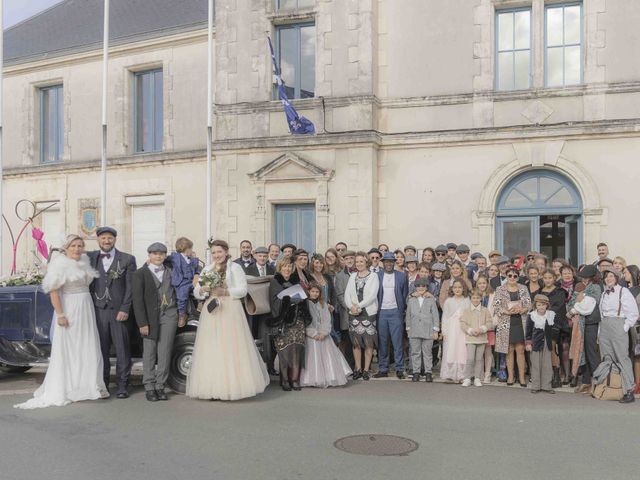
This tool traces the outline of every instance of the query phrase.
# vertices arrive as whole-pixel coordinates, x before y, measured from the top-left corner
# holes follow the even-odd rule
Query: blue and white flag
[[[271,40],[272,39],[268,38],[269,47],[273,63],[279,97],[283,105],[284,111],[286,115],[289,128],[291,134],[315,134],[315,129],[314,124],[309,120],[299,114],[291,104],[286,94],[279,67],[276,60]]]

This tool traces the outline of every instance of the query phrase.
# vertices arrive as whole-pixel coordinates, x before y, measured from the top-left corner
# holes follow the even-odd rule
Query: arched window
[[[576,266],[582,259],[581,245],[582,227],[582,201],[579,193],[571,181],[562,175],[552,171],[540,169],[524,173],[514,178],[505,186],[498,199],[496,207],[497,227],[496,235],[498,248],[507,256],[526,255],[528,251],[537,251],[545,254],[549,259],[558,257],[565,258]]]
[[[574,185],[566,178],[554,172],[545,170],[534,170],[521,175],[510,181],[504,189],[499,198],[496,212],[498,216],[509,215],[522,215],[560,213],[565,214],[582,214],[582,201]]]

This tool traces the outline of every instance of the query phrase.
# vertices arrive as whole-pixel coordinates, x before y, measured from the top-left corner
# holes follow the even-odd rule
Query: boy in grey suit
[[[423,361],[427,382],[432,382],[432,367],[433,363],[432,352],[433,341],[438,338],[438,333],[440,329],[440,320],[437,305],[434,297],[428,293],[428,279],[420,278],[414,282],[415,293],[409,297],[405,319],[406,328],[409,338],[413,373],[412,382],[419,381],[421,366]]]

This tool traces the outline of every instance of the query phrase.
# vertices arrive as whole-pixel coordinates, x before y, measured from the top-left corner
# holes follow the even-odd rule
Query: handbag
[[[270,304],[269,293],[270,281],[273,276],[271,275],[260,277],[247,276],[247,293],[244,299],[244,304],[248,315],[261,315],[270,313],[271,309]]]
[[[591,396],[596,399],[617,401],[623,398],[624,393],[622,385],[621,368],[620,364],[614,361],[608,356],[609,360],[607,374],[603,381],[592,386]],[[617,371],[614,370],[614,366]]]

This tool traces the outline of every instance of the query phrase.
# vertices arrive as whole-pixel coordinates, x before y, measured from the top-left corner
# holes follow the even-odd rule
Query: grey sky
[[[4,0],[4,28],[7,29],[19,22],[33,16],[43,10],[63,0]]]

